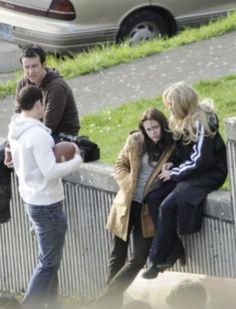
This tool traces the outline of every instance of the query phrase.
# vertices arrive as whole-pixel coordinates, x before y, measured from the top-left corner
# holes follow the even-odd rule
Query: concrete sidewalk
[[[227,34],[218,37],[188,45],[152,56],[139,59],[126,64],[122,64],[99,72],[82,76],[68,81],[74,92],[78,108],[80,115],[92,113],[108,108],[116,107],[129,101],[144,98],[152,97],[162,92],[168,86],[174,82],[181,80],[185,80],[191,84],[200,80],[209,79],[213,79],[222,76],[231,74],[236,72],[236,30]],[[5,136],[10,118],[13,108],[13,96],[0,101],[1,114],[0,115],[0,136]]]

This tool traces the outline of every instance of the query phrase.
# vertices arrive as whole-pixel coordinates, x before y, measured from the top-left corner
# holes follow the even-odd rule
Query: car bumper
[[[14,42],[21,47],[26,46],[30,44],[37,44],[43,47],[47,51],[58,53],[75,52],[87,47],[89,47],[109,42],[114,42],[115,39],[116,29],[105,29],[93,30],[75,33],[71,34],[71,33],[66,34],[50,33],[41,32],[37,31],[33,31],[26,29],[18,27],[13,27],[12,34],[13,32]]]
[[[108,25],[104,24],[100,25],[86,25],[80,26],[73,22],[68,22],[55,20],[34,16],[29,16],[26,14],[19,14],[6,9],[0,8],[0,24],[2,24],[2,31],[0,31],[0,38],[4,40],[12,41],[23,47],[32,44],[40,44],[45,50],[53,52],[71,52],[78,51],[82,48],[89,47],[99,44],[110,42],[114,42],[115,40],[117,29],[114,25]]]

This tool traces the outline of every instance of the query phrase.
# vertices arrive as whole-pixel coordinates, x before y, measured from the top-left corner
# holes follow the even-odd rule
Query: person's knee
[[[61,259],[60,255],[56,255],[52,257],[50,257],[40,258],[40,262],[37,267],[37,268],[39,272],[50,273],[55,273],[59,270]]]

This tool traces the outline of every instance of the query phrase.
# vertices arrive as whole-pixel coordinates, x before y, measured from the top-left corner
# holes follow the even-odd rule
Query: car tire
[[[119,43],[126,40],[132,45],[134,45],[144,41],[150,40],[157,37],[162,37],[169,34],[168,27],[162,16],[161,16],[154,12],[149,10],[143,10],[135,13],[129,16],[123,23],[120,28],[117,38],[117,42]]]

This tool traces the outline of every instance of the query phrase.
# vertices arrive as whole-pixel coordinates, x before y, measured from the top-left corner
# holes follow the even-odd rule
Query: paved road
[[[101,110],[105,108],[116,107],[126,102],[144,97],[152,97],[161,92],[169,85],[176,81],[185,80],[191,84],[199,80],[206,79],[211,79],[230,74],[236,72],[236,31],[221,36],[200,42],[195,43],[152,56],[136,60],[127,64],[122,64],[100,72],[86,75],[68,81],[74,92],[80,114],[83,115]],[[0,112],[0,136],[4,136],[7,131],[7,126],[12,112],[13,100],[12,96],[0,101],[1,114]]]
[[[6,73],[13,72],[18,69],[20,68],[20,64],[19,60],[20,54],[21,53],[20,49],[17,45],[3,41],[0,38],[0,73]],[[0,74],[3,76],[0,76],[0,80],[5,80],[5,76],[6,78],[8,74]]]

